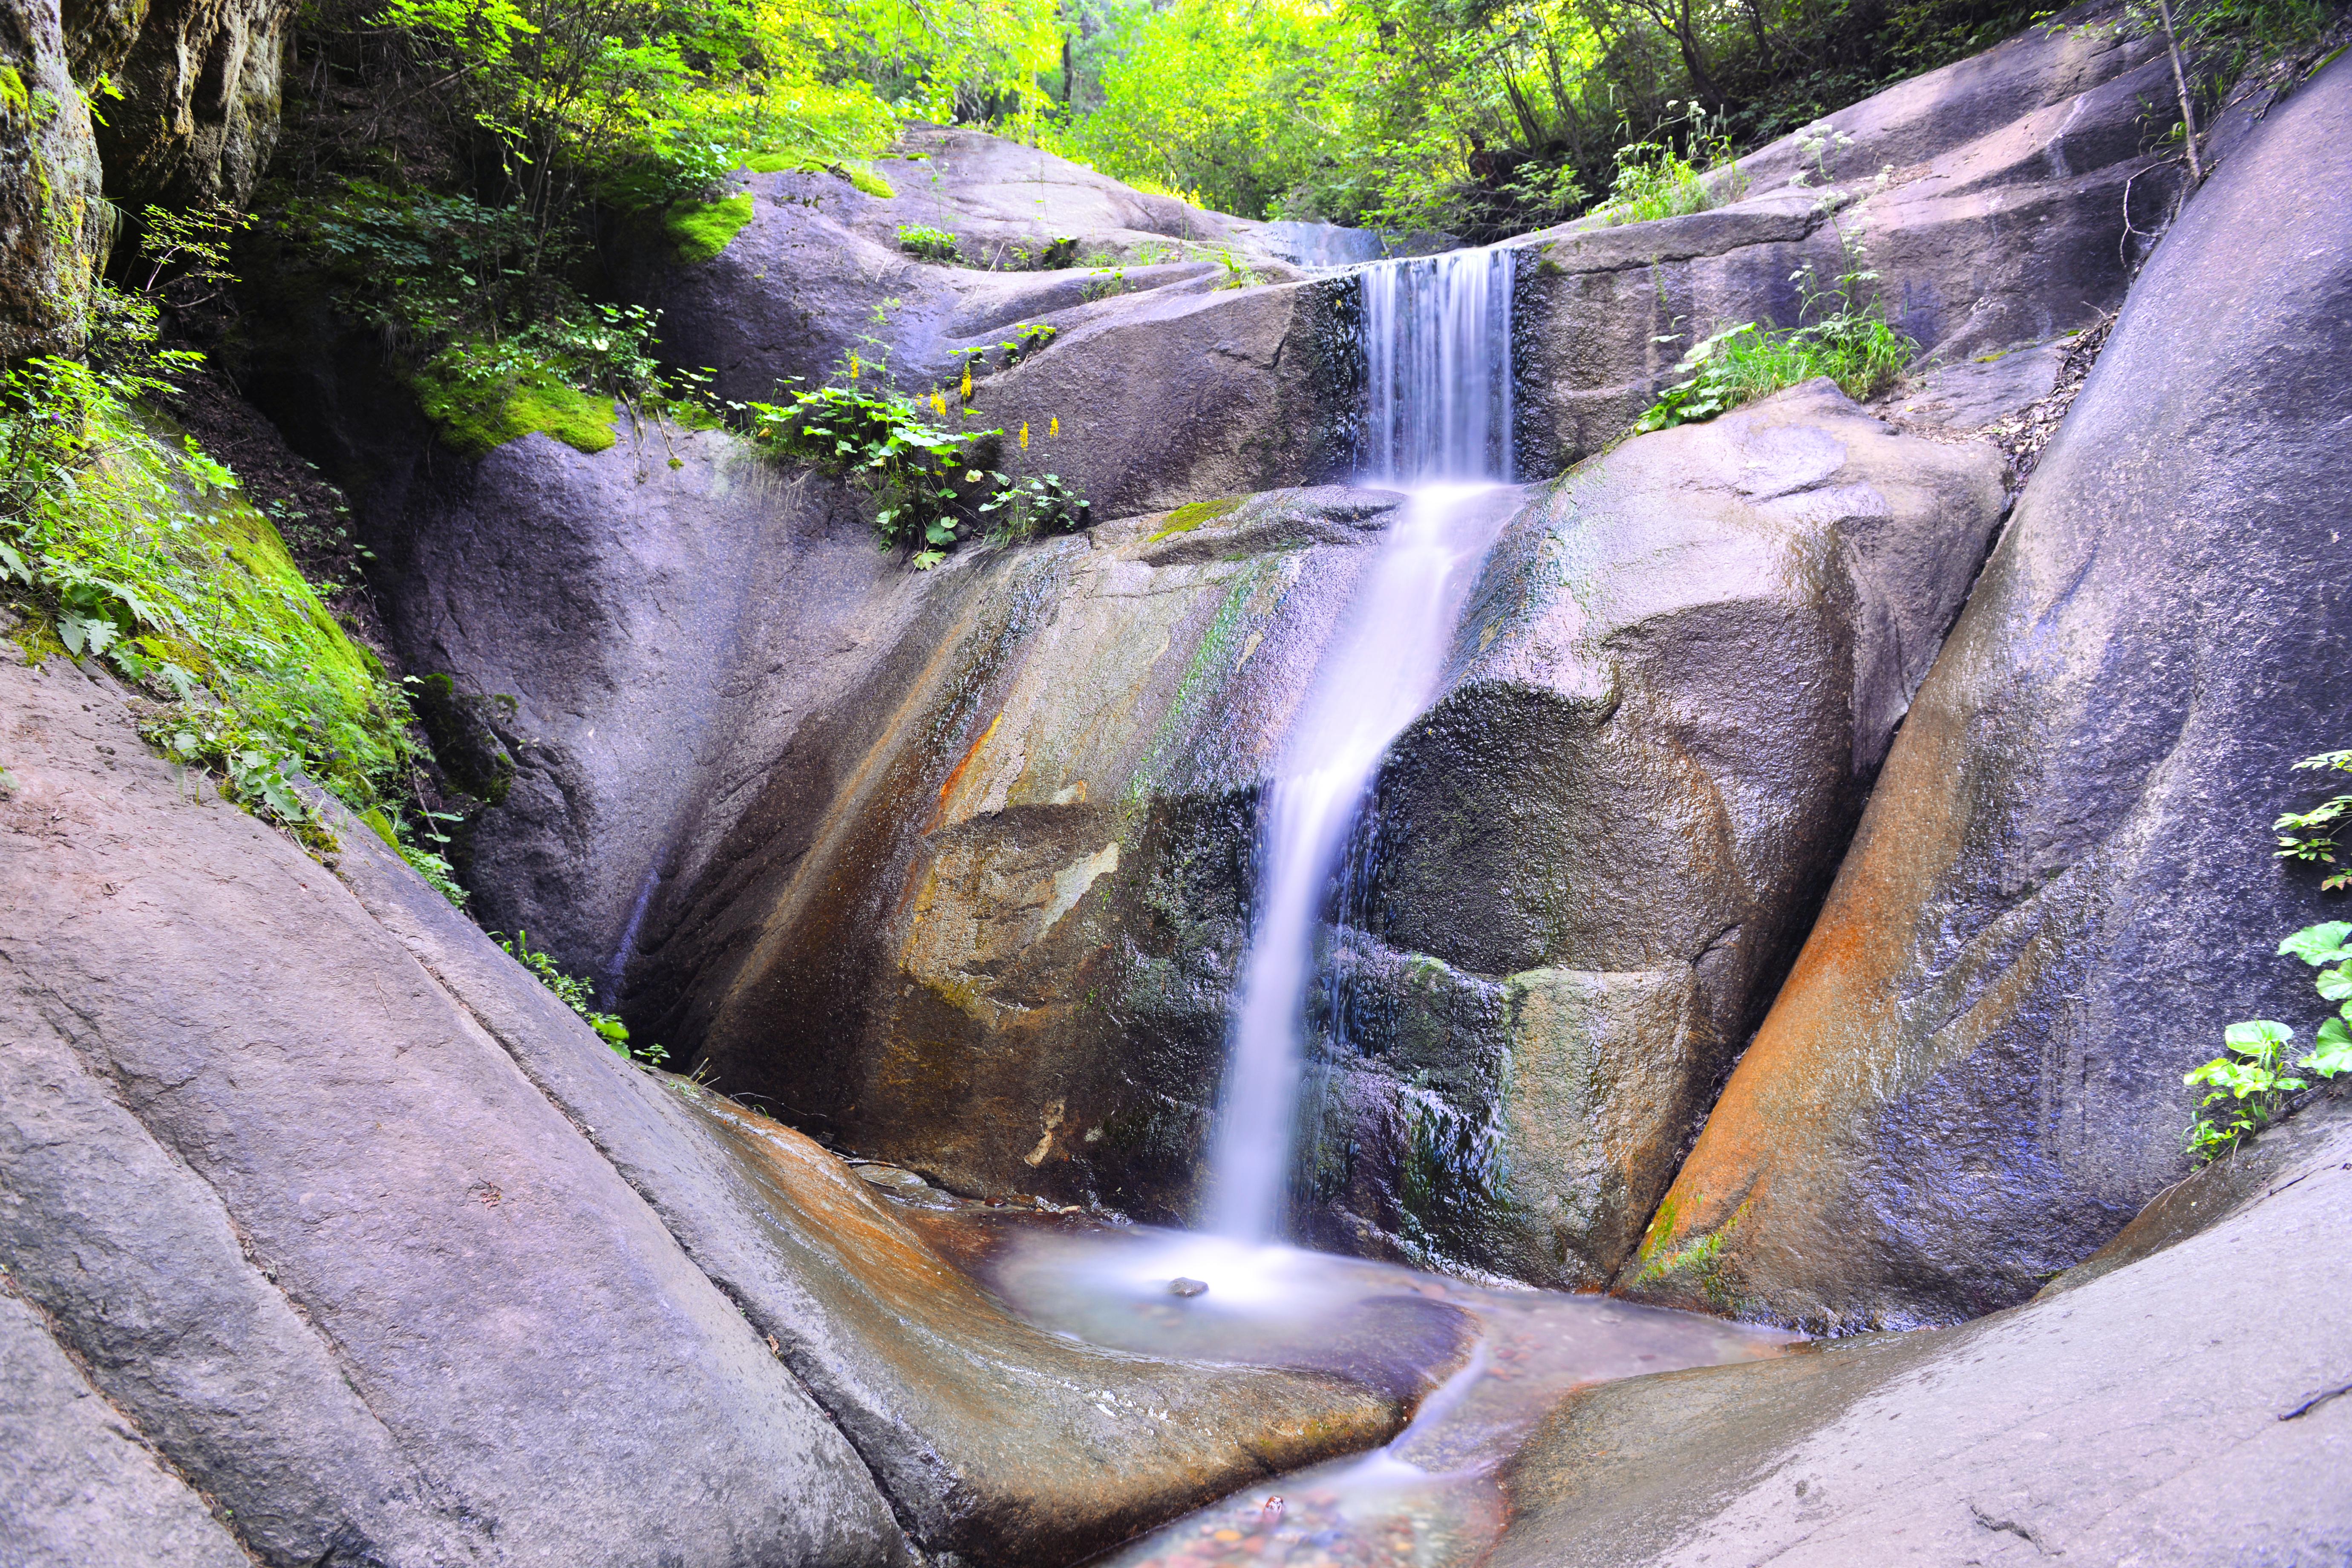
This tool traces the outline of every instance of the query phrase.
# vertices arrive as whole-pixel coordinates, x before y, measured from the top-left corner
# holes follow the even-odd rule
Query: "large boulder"
[[[717,256],[697,263],[652,258],[641,287],[663,312],[663,352],[676,362],[715,371],[714,390],[733,401],[772,400],[789,384],[813,385],[845,374],[854,353],[860,381],[942,396],[964,428],[1003,429],[989,465],[1018,474],[1053,472],[1080,486],[1102,516],[1128,515],[1210,497],[1333,478],[1345,468],[1350,406],[1339,364],[1355,352],[1339,300],[1349,286],[1306,282],[1254,241],[1259,226],[1138,192],[1052,155],[975,131],[915,132],[902,156],[874,164],[896,195],[878,195],[834,173],[739,174],[753,216]],[[896,238],[909,225],[958,235],[955,260],[918,258]],[[971,400],[960,392],[967,366],[977,384]]]
[[[2352,1335],[2340,1306],[2352,1279],[2352,1138],[2343,1116],[2332,1115],[2237,1203],[2221,1203],[2203,1231],[2062,1293],[1956,1328],[1850,1339],[1761,1363],[1663,1374],[1601,1386],[1573,1396],[1509,1467],[1510,1524],[1487,1562],[1498,1568],[1685,1564],[2005,1563],[2049,1561],[2284,1565],[2343,1561],[2352,1551],[2352,1509],[2330,1480],[2352,1462],[2352,1399],[2343,1398]]]
[[[2217,1051],[2226,1023],[2259,1016],[2306,1026],[2320,1010],[2303,965],[2273,954],[2278,936],[2326,915],[2309,872],[2274,861],[2264,824],[2310,793],[2288,770],[2304,754],[2338,744],[2352,683],[2352,604],[2330,574],[2352,488],[2352,216],[2341,201],[2352,121],[2352,63],[2338,62],[2277,108],[2196,195],[2146,270],[1918,698],[1815,931],[1654,1221],[1632,1282],[1639,1292],[1828,1329],[1956,1321],[2016,1300],[2097,1247],[2186,1167],[2179,1137],[2197,1099],[2180,1075]]]
[[[56,659],[37,669],[0,665],[11,791],[1,805],[0,1007],[9,1045],[0,1132],[0,1242],[9,1278],[130,1424],[234,1519],[247,1546],[268,1563],[402,1562],[885,1563],[909,1560],[887,1501],[824,1411],[578,1127],[526,1080],[504,1048],[325,870],[292,843],[148,752],[117,693]],[[573,1048],[593,1058],[603,1047],[576,1028]]]
[[[177,1477],[217,1502],[246,1548],[267,1563],[900,1563],[916,1558],[1003,1565],[1078,1559],[1265,1475],[1381,1441],[1465,1349],[1458,1313],[1423,1303],[1412,1364],[1371,1377],[1177,1363],[1091,1349],[1015,1321],[810,1141],[683,1081],[634,1068],[339,807],[337,874],[145,751],[119,691],[58,661],[0,668],[8,794],[0,809],[12,901],[1,911],[0,1261],[49,1347],[0,1312],[13,1359],[0,1420],[34,1426],[41,1441],[0,1456],[5,1539],[85,1540],[95,1555],[128,1528],[153,1529],[156,1552],[201,1563],[219,1543],[188,1518]],[[73,1399],[102,1396],[157,1459],[103,1437]],[[55,1365],[61,1347],[98,1394],[78,1395]]]
[[[1361,926],[1334,952],[1337,994],[1321,1028],[1328,1076],[1316,1174],[1338,1234],[1386,1231],[1416,1252],[1565,1288],[1601,1287],[1631,1250],[1723,1076],[1760,1015],[1828,882],[1895,728],[1980,560],[2003,506],[2000,455],[1979,443],[1937,443],[1895,433],[1821,381],[1713,422],[1641,437],[1570,473],[1506,531],[1465,616],[1447,689],[1398,742],[1379,784]]]
[[[1601,1285],[1627,1254],[1822,893],[1896,721],[1975,570],[2001,509],[2000,458],[1990,447],[1899,437],[1822,383],[1715,424],[1646,437],[1573,476],[1505,528],[1460,633],[1444,696],[1399,742],[1380,787],[1367,901],[1328,942],[1301,1223],[1332,1244],[1560,1284]],[[1097,528],[1091,536],[971,563],[954,639],[926,642],[920,685],[878,688],[859,705],[891,716],[830,797],[811,797],[804,763],[776,774],[707,881],[650,921],[643,994],[721,1080],[860,1152],[908,1164],[960,1191],[1100,1201],[1155,1218],[1185,1215],[1226,1046],[1226,1001],[1248,932],[1260,792],[1393,497],[1313,489]],[[771,830],[785,801],[806,826]]]
[[[1357,575],[1400,496],[1330,488],[1099,525],[1089,534],[950,563],[931,575],[955,584],[957,618],[920,627],[887,680],[860,693],[837,721],[858,743],[818,773],[814,758],[785,758],[703,878],[663,910],[645,982],[679,997],[673,1033],[696,1043],[718,1079],[858,1151],[910,1164],[967,1193],[1029,1192],[1108,1202],[1151,1218],[1183,1215],[1223,1053],[1226,1000],[1247,930],[1255,795]]]
[[[742,442],[718,433],[645,426],[593,456],[534,433],[474,461],[442,458],[379,489],[369,507],[376,577],[393,648],[408,669],[450,686],[420,692],[444,763],[464,786],[496,802],[467,831],[458,858],[486,927],[530,932],[533,944],[611,991],[625,968],[663,874],[674,871],[734,753],[749,746],[762,764],[865,668],[868,644],[898,642],[932,581],[881,552],[840,486],[811,474],[786,475]]]
[[[1670,379],[1681,353],[1717,326],[1749,321],[1792,326],[1804,310],[1801,268],[1825,291],[1845,271],[1868,268],[1894,321],[1933,363],[1955,363],[2089,324],[2116,306],[2180,186],[2168,155],[2146,152],[2175,121],[2171,79],[2159,40],[2138,35],[2119,5],[2085,5],[1974,57],[1888,89],[1739,161],[1740,198],[1712,212],[1612,227],[1590,218],[1520,239],[1521,454],[1528,472],[1597,451],[1626,431]]]

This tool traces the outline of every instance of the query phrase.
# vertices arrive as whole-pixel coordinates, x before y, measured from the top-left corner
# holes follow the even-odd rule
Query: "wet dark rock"
[[[1328,487],[1268,494],[1210,514],[1108,521],[1083,537],[956,557],[925,579],[929,612],[875,655],[876,679],[827,721],[843,738],[831,756],[793,751],[769,773],[733,829],[649,922],[645,988],[672,987],[667,1037],[698,1042],[717,1081],[860,1153],[905,1164],[959,1192],[1103,1201],[1150,1218],[1182,1215],[1223,1052],[1225,999],[1244,932],[1255,794],[1360,566],[1400,497]]]
[[[1401,1425],[1421,1385],[1191,1364],[1102,1352],[1023,1324],[955,1268],[908,1222],[930,1216],[879,1198],[852,1168],[796,1132],[683,1080],[617,1069],[611,1052],[582,1052],[578,1022],[541,988],[513,984],[514,967],[476,931],[377,847],[355,840],[344,870],[362,900],[515,1058],[525,1075],[582,1126],[827,1412],[879,1481],[919,1547],[984,1565],[1076,1560],[1269,1472],[1379,1441]]]
[[[633,1068],[356,821],[340,816],[340,880],[252,817],[177,782],[134,738],[119,692],[55,660],[39,670],[0,665],[1,744],[18,785],[0,808],[0,853],[40,859],[5,879],[16,896],[0,916],[10,1051],[0,1054],[0,1247],[9,1280],[171,1470],[205,1489],[266,1563],[639,1561],[849,1564],[911,1562],[902,1525],[923,1552],[984,1565],[1076,1560],[1267,1474],[1377,1443],[1397,1429],[1423,1387],[1103,1352],[1024,1324],[949,1264],[849,1167],[806,1139],[688,1083]],[[179,1527],[128,1471],[98,1512],[155,1518],[164,1544]],[[87,1463],[45,1450],[0,1459],[0,1498],[28,1467],[124,1468],[86,1443]],[[72,1509],[36,1500],[43,1532],[84,1530]]]
[[[1409,1251],[1551,1285],[1602,1286],[1631,1250],[1718,1082],[1758,1018],[1825,888],[1894,731],[1980,559],[2002,508],[2000,455],[1982,444],[1929,442],[1889,431],[1824,381],[1706,424],[1637,438],[1559,482],[1506,530],[1464,616],[1446,691],[1398,741],[1379,787],[1361,939],[1336,944],[1339,1007],[1326,1026],[1330,1074],[1316,1176],[1334,1207],[1402,1238]]]
[[[2273,952],[2279,936],[2326,916],[2311,874],[2274,861],[2264,824],[2306,797],[2295,759],[2336,742],[2352,689],[2352,602],[2323,563],[2340,547],[2352,471],[2345,356],[2352,351],[2352,217],[2338,199],[2352,112],[2352,62],[2339,62],[2277,107],[2190,203],[2141,279],[1914,706],[1821,921],[1654,1225],[1636,1287],[1647,1294],[1790,1321],[1849,1328],[1955,1321],[2019,1300],[2093,1252],[2186,1169],[2179,1138],[2197,1099],[2180,1075],[2218,1050],[2225,1024],[2257,1016],[2299,1023],[2320,1013],[2305,967]]]
[[[1205,1282],[1189,1278],[1179,1277],[1171,1280],[1168,1288],[1170,1295],[1189,1299],[1205,1294],[1209,1288]]]
[[[2169,68],[2158,40],[2134,35],[2119,5],[2086,5],[1973,58],[1913,79],[1827,117],[1822,123],[1851,142],[1842,147],[1815,126],[1741,159],[1748,189],[1733,205],[1704,214],[1612,227],[1581,221],[1520,240],[1521,461],[1538,472],[1599,450],[1627,430],[1668,381],[1681,352],[1716,327],[1747,321],[1796,325],[1804,301],[1791,274],[1810,266],[1820,289],[1855,266],[1846,249],[1856,247],[1900,326],[1933,365],[1948,366],[2087,325],[2116,305],[2180,190],[2171,154],[2149,152],[2175,121]]]
[[[1772,1361],[1631,1379],[1573,1395],[1506,1473],[1512,1521],[1489,1561],[1498,1568],[1678,1563],[1801,1565],[2028,1562],[2298,1563],[2336,1561],[2352,1549],[2352,1515],[2328,1478],[2352,1460],[2352,1399],[2342,1397],[2352,1331],[2338,1305],[2352,1282],[2352,1142],[2337,1117],[2218,1225],[2067,1291],[1956,1328],[1860,1336]]]

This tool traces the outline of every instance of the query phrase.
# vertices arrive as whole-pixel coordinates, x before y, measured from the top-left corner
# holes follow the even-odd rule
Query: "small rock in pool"
[[[1186,1277],[1178,1277],[1169,1283],[1168,1289],[1171,1294],[1182,1298],[1192,1298],[1205,1293],[1209,1288],[1205,1282]]]

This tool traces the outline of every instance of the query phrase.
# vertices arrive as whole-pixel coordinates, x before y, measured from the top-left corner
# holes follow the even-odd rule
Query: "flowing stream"
[[[1365,324],[1370,484],[1403,489],[1409,497],[1367,572],[1344,625],[1323,658],[1267,795],[1254,930],[1241,972],[1225,1083],[1207,1166],[1206,1229],[1242,1242],[1263,1242],[1278,1233],[1285,1212],[1303,1054],[1304,1003],[1315,975],[1317,937],[1342,851],[1389,745],[1434,696],[1470,583],[1517,496],[1509,488],[1512,404],[1510,317],[1512,252],[1495,248],[1370,266],[1359,275]]]

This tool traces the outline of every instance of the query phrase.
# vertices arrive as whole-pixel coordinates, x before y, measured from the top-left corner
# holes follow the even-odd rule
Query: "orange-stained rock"
[[[2351,169],[2352,68],[2340,62],[2272,113],[2192,202],[2144,275],[1913,708],[1820,922],[1620,1284],[1638,1296],[1822,1328],[1958,1321],[2019,1300],[2093,1251],[2185,1168],[2179,1137],[2196,1102],[2181,1074],[2219,1051],[2224,1024],[2253,1016],[2289,1020],[2306,1041],[2320,1011],[2303,965],[2273,955],[2280,935],[2328,915],[2311,875],[2275,862],[2263,825],[2312,794],[2291,763],[2342,741],[2352,690],[2352,604],[2336,584],[2352,481],[2352,213],[2337,196]]]
[[[1895,728],[1985,549],[2003,505],[2000,458],[1984,444],[1932,442],[1889,429],[1822,380],[1713,421],[1641,437],[1577,468],[1506,529],[1463,620],[1448,689],[1399,741],[1382,779],[1365,925],[1388,945],[1358,938],[1339,948],[1347,1044],[1335,1047],[1320,1181],[1341,1189],[1336,1206],[1433,1254],[1552,1287],[1600,1289],[1632,1250],[1715,1087],[1756,1022],[1822,894]]]

